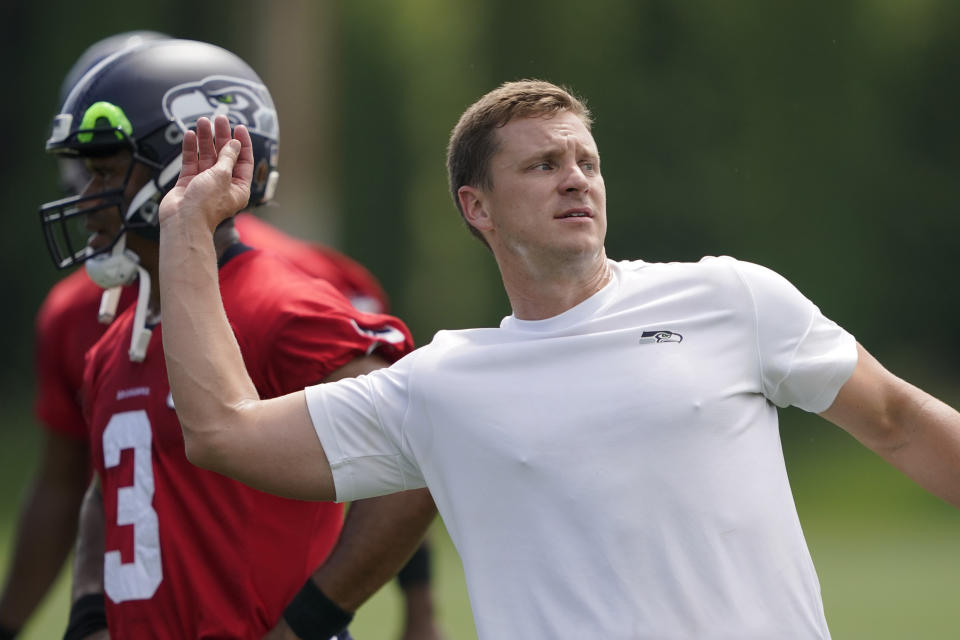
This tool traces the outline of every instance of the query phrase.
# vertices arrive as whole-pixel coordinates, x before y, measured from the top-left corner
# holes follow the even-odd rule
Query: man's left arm
[[[843,429],[931,493],[960,508],[960,413],[931,395],[890,373],[858,343],[858,362],[852,375],[842,387],[832,405],[820,415]]]

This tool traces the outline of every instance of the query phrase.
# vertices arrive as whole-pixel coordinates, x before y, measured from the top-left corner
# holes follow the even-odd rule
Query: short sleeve
[[[409,403],[408,387],[412,356],[408,356],[389,368],[378,370],[367,375],[309,387],[305,391],[308,410],[314,427],[324,449],[333,474],[337,501],[342,502],[424,487],[425,482],[418,468],[412,463],[403,433],[403,422]]]
[[[352,360],[374,352],[380,353],[390,362],[413,347],[407,328],[399,321],[386,316],[375,319],[362,318],[348,310],[340,310],[316,303],[308,298],[289,302],[266,341],[269,346],[269,355],[263,360],[274,395],[302,389],[307,385],[317,383]]]
[[[780,407],[795,406],[810,412],[821,412],[829,408],[840,389],[853,372],[857,361],[856,343],[854,337],[821,313],[820,309],[804,296],[782,276],[764,267],[744,262],[737,262],[737,271],[749,291],[755,314],[757,346],[763,390],[769,400]]]

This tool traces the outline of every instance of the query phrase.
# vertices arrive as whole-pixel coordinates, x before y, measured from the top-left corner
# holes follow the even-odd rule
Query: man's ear
[[[486,207],[486,201],[485,194],[478,188],[467,185],[459,187],[457,194],[465,220],[472,226],[480,231],[484,231],[492,229],[492,222]]]

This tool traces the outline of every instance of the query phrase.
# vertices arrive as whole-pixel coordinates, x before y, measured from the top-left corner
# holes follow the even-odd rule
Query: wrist
[[[169,234],[173,233],[190,237],[195,237],[198,235],[212,235],[215,229],[203,216],[200,212],[195,212],[177,209],[159,220],[159,226],[162,232]]]
[[[107,628],[107,623],[105,611],[105,596],[101,593],[83,595],[75,601],[71,607],[68,625],[62,640],[80,640],[92,634]]]
[[[312,580],[308,579],[303,587],[287,607],[283,616],[287,624],[300,640],[328,640],[343,631],[353,618],[354,614],[345,610],[328,598]]]

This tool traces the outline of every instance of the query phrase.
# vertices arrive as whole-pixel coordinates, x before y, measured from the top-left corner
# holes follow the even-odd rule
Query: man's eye
[[[541,162],[533,165],[533,169],[542,171],[551,169],[552,167],[551,163],[547,162]]]

